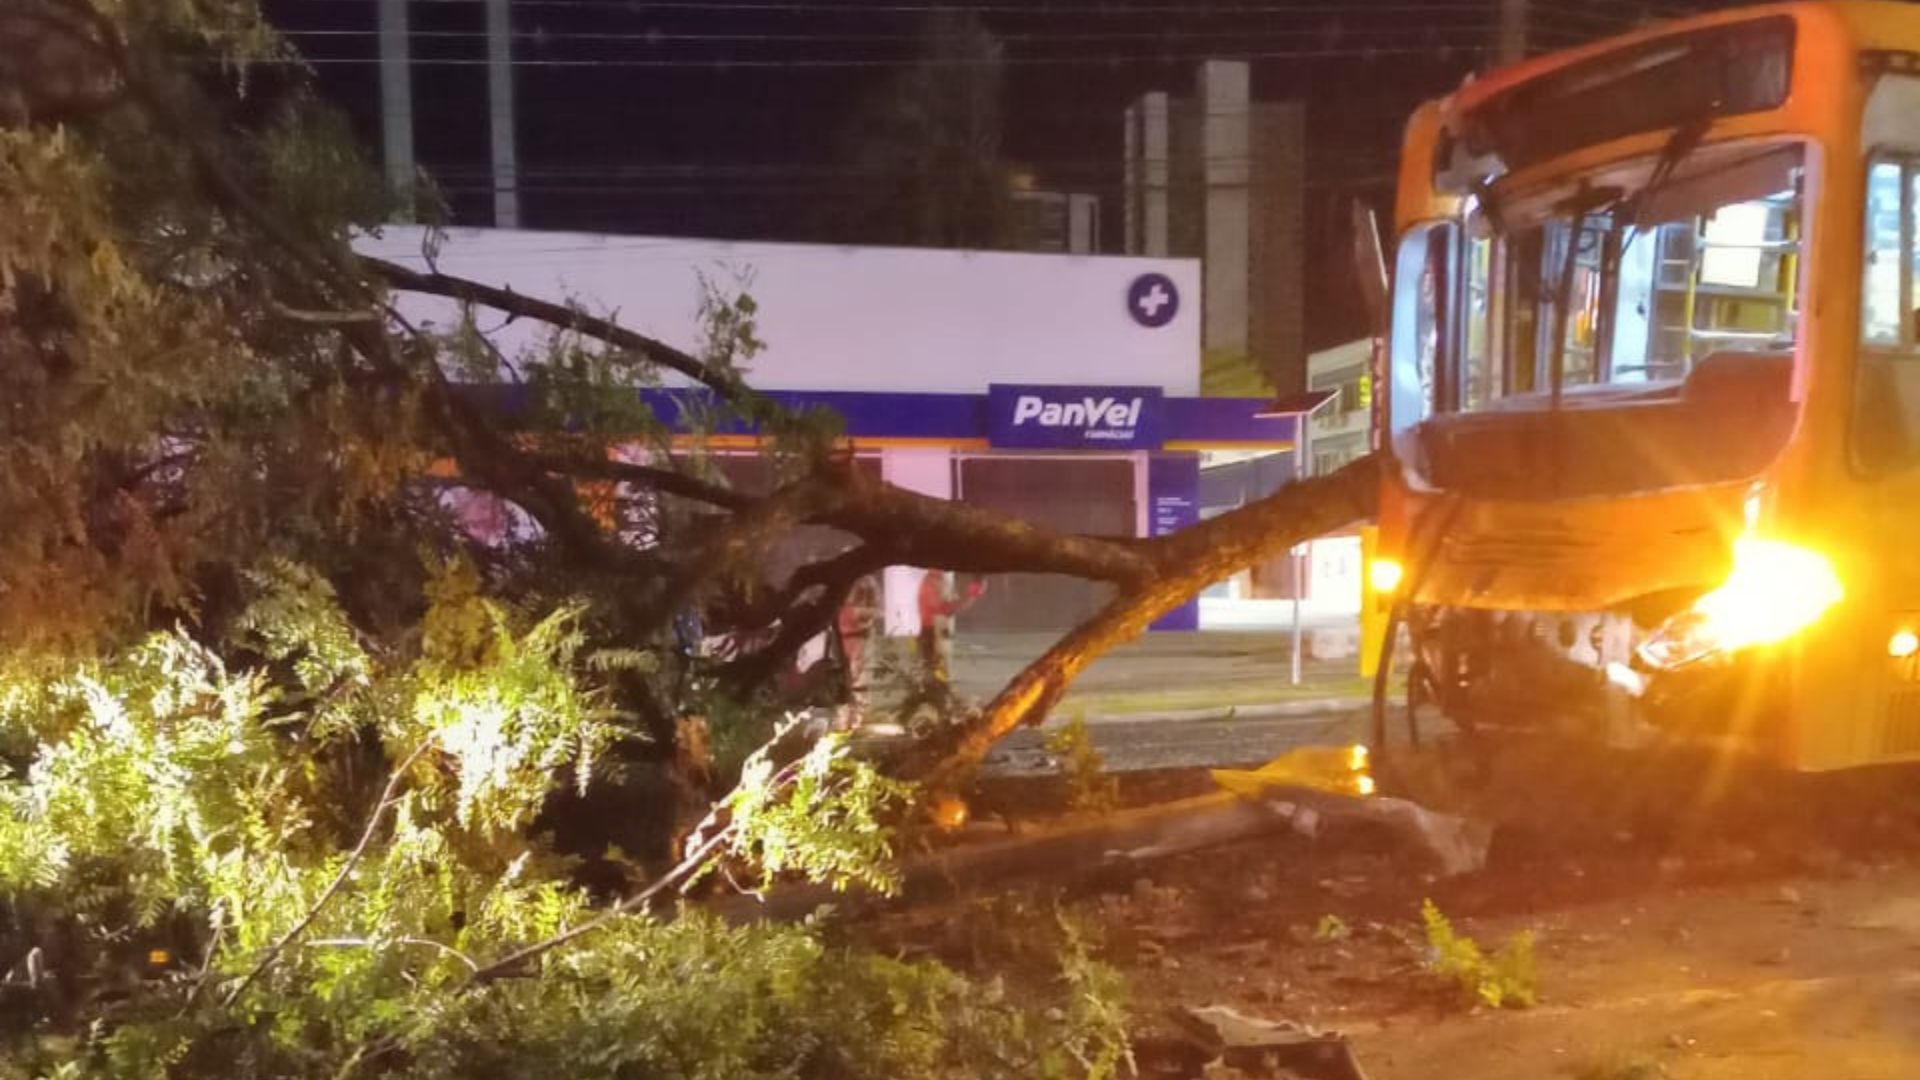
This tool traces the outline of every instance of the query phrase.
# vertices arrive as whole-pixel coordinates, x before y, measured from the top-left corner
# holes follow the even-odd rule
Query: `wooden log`
[[[1305,788],[1280,788],[1254,800],[1223,793],[1115,813],[1094,822],[1068,825],[1003,840],[965,845],[908,860],[902,868],[900,893],[892,899],[868,893],[838,893],[821,886],[779,888],[762,897],[733,896],[710,905],[710,909],[732,922],[800,919],[826,904],[861,910],[892,904],[910,905],[941,900],[983,887],[997,887],[1040,879],[1070,884],[1178,855],[1288,831],[1314,834],[1333,826],[1370,825],[1382,828],[1444,876],[1470,872],[1483,864],[1489,832],[1482,825],[1393,798],[1344,796]]]

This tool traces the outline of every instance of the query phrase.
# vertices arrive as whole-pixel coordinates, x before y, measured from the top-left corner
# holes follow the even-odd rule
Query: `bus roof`
[[[1842,35],[1856,49],[1920,52],[1920,5],[1892,0],[1824,0],[1820,2],[1776,3],[1737,8],[1650,25],[1643,29],[1543,55],[1479,76],[1471,76],[1448,101],[1449,111],[1468,112],[1511,89],[1558,70],[1636,44],[1655,41],[1666,36],[1782,16],[1792,17],[1801,30],[1825,36]]]
[[[1857,54],[1864,51],[1920,53],[1920,5],[1886,0],[1831,0],[1757,5],[1666,22],[1574,48],[1552,52],[1484,75],[1470,76],[1452,95],[1427,102],[1408,119],[1394,215],[1399,228],[1425,218],[1445,215],[1458,199],[1436,188],[1435,159],[1454,137],[1475,128],[1480,117],[1496,115],[1505,103],[1523,99],[1529,90],[1560,77],[1582,78],[1577,71],[1620,54],[1656,48],[1664,39],[1753,26],[1757,33],[1765,23],[1791,21],[1791,72],[1786,99],[1777,106],[1720,118],[1714,127],[1726,137],[1753,137],[1824,130],[1838,118]],[[1638,132],[1596,133],[1593,143],[1540,150],[1528,160],[1507,163],[1523,184],[1630,150],[1648,151],[1665,138],[1660,126]]]

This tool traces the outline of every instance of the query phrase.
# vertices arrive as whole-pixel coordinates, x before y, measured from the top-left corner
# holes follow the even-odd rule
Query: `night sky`
[[[808,239],[823,200],[859,199],[837,170],[833,154],[849,114],[914,55],[928,0],[516,0],[513,4],[523,224],[529,227],[762,239]],[[1188,93],[1196,60],[1209,55],[1250,59],[1256,98],[1308,102],[1308,253],[1346,259],[1348,206],[1358,196],[1386,208],[1400,128],[1417,101],[1449,90],[1486,61],[1496,0],[990,0],[973,6],[1006,47],[1005,155],[1034,172],[1043,188],[1100,194],[1108,251],[1120,247],[1122,113],[1129,100],[1152,89]],[[410,12],[417,61],[414,81],[417,156],[445,190],[460,223],[490,222],[484,10],[479,0],[413,0]],[[376,0],[263,0],[268,13],[316,64],[323,93],[346,111],[376,154],[379,143]],[[1574,43],[1629,27],[1642,18],[1719,6],[1698,0],[1590,3],[1533,0],[1532,42],[1537,49]],[[1312,274],[1308,345],[1315,348],[1354,336],[1361,318],[1346,274]]]

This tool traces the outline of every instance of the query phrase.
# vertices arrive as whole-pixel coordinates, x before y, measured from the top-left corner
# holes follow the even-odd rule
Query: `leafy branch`
[[[667,892],[685,893],[728,858],[741,858],[758,866],[764,883],[785,872],[798,872],[839,889],[856,882],[887,890],[894,886],[889,832],[879,823],[886,811],[908,801],[909,789],[846,757],[843,737],[828,735],[818,740],[803,754],[776,770],[771,756],[798,724],[791,718],[748,762],[738,783],[692,831],[693,846],[674,867],[588,921],[522,947],[476,970],[469,981],[475,985],[524,974],[530,962],[595,932],[607,929],[629,914],[646,910]]]
[[[387,814],[398,803],[400,788],[411,768],[433,745],[430,739],[420,743],[392,772],[356,843],[327,887],[301,918],[285,931],[281,937],[269,946],[255,964],[226,996],[229,1004],[239,999],[314,922],[346,885],[369,849]]]

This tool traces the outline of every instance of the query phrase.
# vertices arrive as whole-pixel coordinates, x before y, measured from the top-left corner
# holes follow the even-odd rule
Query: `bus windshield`
[[[1591,387],[1640,387],[1683,380],[1710,359],[1724,365],[1740,354],[1779,358],[1791,353],[1798,322],[1797,272],[1802,214],[1802,153],[1798,145],[1699,150],[1678,167],[1645,162],[1588,176],[1498,215],[1479,207],[1468,216],[1462,274],[1458,407],[1468,411],[1496,406],[1538,407],[1540,394],[1558,400],[1591,396]]]
[[[1801,141],[1769,140],[1695,145],[1676,137],[1664,151],[1517,191],[1480,183],[1459,217],[1418,226],[1403,237],[1397,260],[1390,415],[1396,445],[1436,486],[1489,497],[1567,498],[1725,481],[1757,475],[1785,445],[1797,419],[1791,391],[1803,290],[1798,283],[1808,161]]]

